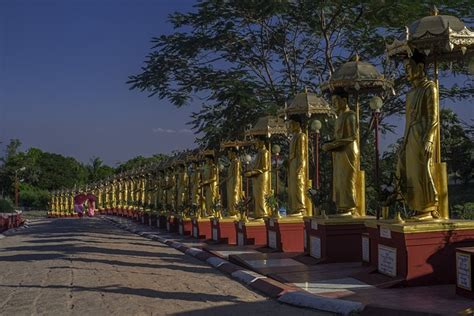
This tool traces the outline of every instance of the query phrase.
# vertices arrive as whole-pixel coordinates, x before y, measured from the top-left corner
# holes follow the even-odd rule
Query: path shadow
[[[163,254],[158,252],[154,252],[135,250],[128,250],[122,249],[108,248],[89,246],[79,246],[76,244],[49,244],[47,245],[21,246],[13,247],[8,247],[4,248],[4,251],[33,251],[56,252],[62,252],[69,255],[74,254],[78,254],[82,253],[87,254],[102,254],[130,256],[150,258],[164,258],[162,257],[174,258],[177,260],[182,260],[184,255],[180,253],[181,254],[177,254],[169,253]],[[160,248],[168,248],[167,246],[157,245],[157,250]]]
[[[0,285],[0,287],[19,288],[57,289],[68,289],[74,292],[87,292],[110,293],[138,296],[171,300],[195,301],[204,302],[208,301],[211,302],[240,302],[237,297],[230,295],[224,295],[200,293],[178,292],[168,292],[144,288],[133,288],[116,285],[93,287],[72,286],[54,285],[40,286],[42,285]]]

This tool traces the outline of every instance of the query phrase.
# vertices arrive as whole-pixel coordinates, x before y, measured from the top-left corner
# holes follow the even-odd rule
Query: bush
[[[37,188],[27,184],[22,184],[20,188],[20,204],[25,207],[36,209],[47,209],[48,204],[50,196],[48,192]]]
[[[14,207],[12,202],[10,200],[6,199],[0,199],[0,213],[9,213],[14,211]]]

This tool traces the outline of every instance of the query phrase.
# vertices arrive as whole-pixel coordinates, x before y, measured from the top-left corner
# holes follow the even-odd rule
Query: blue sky
[[[128,75],[137,73],[150,49],[150,37],[173,32],[166,16],[173,12],[190,10],[195,2],[187,0],[16,0],[0,0],[0,140],[4,143],[13,138],[18,138],[24,143],[24,148],[33,147],[74,157],[86,163],[94,155],[103,158],[106,163],[113,165],[138,155],[148,156],[157,153],[193,147],[194,136],[186,124],[192,111],[198,110],[198,103],[178,110],[166,101],[147,97],[146,93],[130,91],[125,83]],[[471,101],[460,104],[450,105],[466,119],[474,117]],[[385,139],[385,145],[397,137],[392,136]],[[401,130],[404,122],[397,120]]]

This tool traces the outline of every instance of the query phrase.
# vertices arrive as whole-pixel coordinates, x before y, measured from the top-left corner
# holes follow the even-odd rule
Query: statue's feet
[[[434,217],[432,215],[431,211],[429,212],[417,212],[417,214],[411,217],[410,216],[410,220],[417,221],[429,221],[434,219]]]
[[[304,213],[303,215],[303,212],[299,211],[301,212],[298,212],[287,215],[287,217],[303,217]]]

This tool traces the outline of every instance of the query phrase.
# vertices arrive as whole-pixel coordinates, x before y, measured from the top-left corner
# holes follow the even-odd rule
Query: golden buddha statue
[[[190,202],[192,206],[196,209],[196,215],[199,217],[204,214],[205,204],[205,200],[202,195],[202,191],[201,184],[202,180],[201,167],[198,161],[193,161],[191,165],[190,186]]]
[[[217,166],[214,161],[214,156],[206,156],[206,162],[203,168],[201,187],[203,188],[205,203],[204,216],[214,216],[215,204],[219,194],[218,189],[218,170]]]
[[[254,205],[254,218],[259,219],[268,216],[268,207],[266,201],[267,196],[271,193],[271,182],[270,175],[271,165],[270,154],[263,140],[257,139],[254,146],[257,148],[257,154],[254,163],[249,171],[245,172],[245,176],[252,179],[252,197]]]
[[[405,67],[407,78],[412,83],[412,88],[408,93],[406,99],[406,122],[403,142],[400,149],[397,166],[397,173],[398,185],[400,192],[410,209],[416,211],[415,219],[431,219],[438,216],[438,195],[433,177],[434,171],[433,157],[434,147],[439,122],[438,117],[439,106],[437,97],[436,84],[428,79],[424,70],[424,61],[421,54],[416,54],[411,58],[405,61]]]
[[[184,164],[180,164],[178,168],[177,179],[177,210],[184,213],[184,208],[187,206],[188,190],[189,181],[187,172],[186,167]]]
[[[348,95],[342,91],[332,96],[332,101],[337,113],[337,118],[335,123],[334,140],[323,145],[322,149],[328,152],[332,152],[333,162],[333,200],[337,206],[337,215],[357,215],[357,188],[358,164],[360,152],[357,141],[358,131],[356,113],[348,108]]]
[[[241,162],[235,150],[229,147],[228,152],[228,156],[230,163],[227,173],[226,184],[227,204],[227,208],[229,215],[233,217],[237,217],[239,213],[236,207],[238,203],[242,200],[243,194],[242,187]]]
[[[163,188],[165,191],[165,203],[167,207],[166,211],[171,212],[175,210],[175,198],[176,194],[175,189],[175,178],[174,173],[172,168],[170,168],[166,170],[164,180],[164,184]]]
[[[289,130],[293,137],[291,138],[288,165],[288,212],[290,216],[304,216],[308,215],[307,195],[308,183],[308,141],[306,133],[303,132],[300,123],[295,118],[291,118],[289,125]]]

